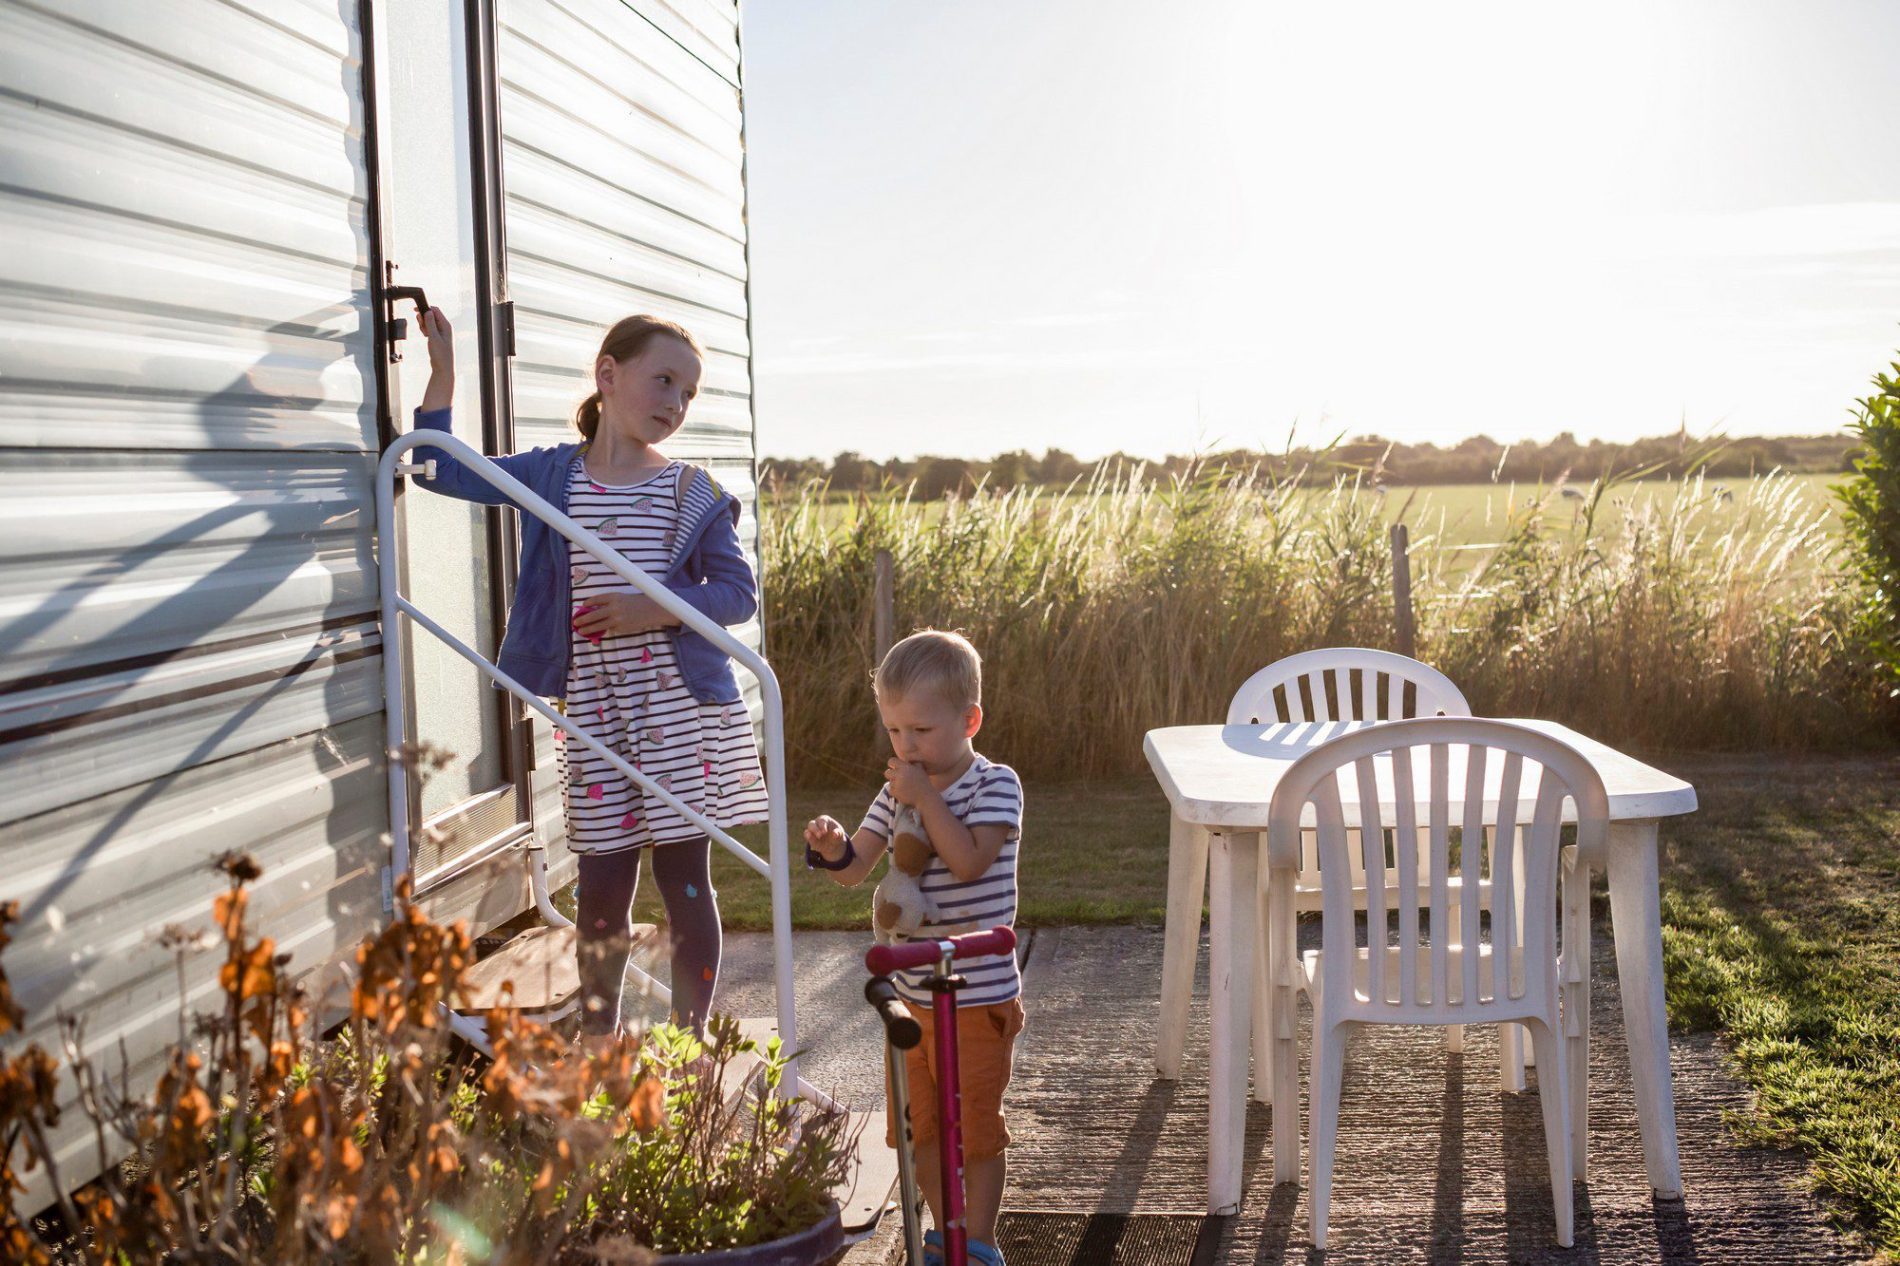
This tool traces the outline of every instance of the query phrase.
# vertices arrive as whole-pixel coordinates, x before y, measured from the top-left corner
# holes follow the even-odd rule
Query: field
[[[1359,489],[1353,495],[1376,507],[1386,523],[1406,522],[1413,548],[1483,549],[1527,506],[1539,505],[1543,523],[1552,528],[1585,530],[1588,487],[1571,484],[1566,488],[1488,483],[1392,487],[1378,493]],[[1704,507],[1704,525],[1714,533],[1726,532],[1759,505],[1761,488],[1787,489],[1792,510],[1812,516],[1837,537],[1842,523],[1830,487],[1847,477],[1841,474],[1804,474],[1701,481],[1650,479],[1618,484],[1604,493],[1606,522],[1619,518],[1631,506],[1665,507],[1677,501]],[[863,498],[834,492],[823,499],[823,521],[830,526],[846,526],[862,512]],[[947,509],[947,502],[914,502],[910,510],[924,523],[940,523]],[[784,503],[798,504],[798,494],[782,495],[765,503],[768,516]],[[1309,490],[1303,496],[1328,498],[1332,490]],[[1041,495],[1051,503],[1058,499],[1047,491]]]

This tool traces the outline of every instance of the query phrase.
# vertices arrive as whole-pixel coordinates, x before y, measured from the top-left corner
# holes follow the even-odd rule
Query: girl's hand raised
[[[669,614],[651,599],[642,594],[617,592],[595,595],[589,598],[587,603],[576,607],[572,625],[577,632],[595,642],[607,635],[623,636],[678,625],[680,621]]]
[[[453,331],[446,317],[439,308],[431,307],[421,318],[421,327],[426,338],[431,370],[431,376],[421,404],[423,410],[435,410],[450,407],[453,397],[454,358]]]

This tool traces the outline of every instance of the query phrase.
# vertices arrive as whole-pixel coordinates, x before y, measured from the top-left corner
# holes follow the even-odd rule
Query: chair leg
[[[1464,1044],[1464,1026],[1460,1024],[1444,1025],[1446,1046],[1448,1053],[1458,1055],[1463,1054]]]
[[[1159,1019],[1154,1060],[1157,1073],[1162,1079],[1173,1080],[1180,1076],[1205,897],[1209,842],[1206,831],[1171,816],[1167,897]]]
[[[1299,1182],[1299,1054],[1297,1048],[1299,983],[1305,980],[1296,944],[1296,918],[1291,876],[1282,876],[1279,883],[1270,884],[1266,924],[1270,938],[1268,960],[1273,1004],[1272,1025],[1273,1164],[1274,1184]],[[1316,1018],[1318,996],[1313,997]]]
[[[1590,988],[1591,930],[1589,914],[1590,871],[1573,857],[1567,860],[1562,873],[1562,925],[1563,947],[1559,968],[1569,1105],[1573,1177],[1588,1182],[1588,1115],[1590,1068]]]
[[[1315,1248],[1325,1248],[1341,1094],[1346,1040],[1350,1028],[1346,1025],[1325,1025],[1316,1015],[1309,1087],[1309,1216],[1311,1239]]]
[[[1553,1028],[1546,1019],[1538,1019],[1526,1024],[1540,1052],[1539,1077],[1539,1094],[1547,1145],[1558,1245],[1568,1248],[1573,1245],[1574,1219],[1568,1089],[1565,1074],[1566,1059],[1563,1044],[1559,1039],[1560,1028]]]
[[[1507,1093],[1520,1093],[1526,1089],[1525,1068],[1526,1064],[1527,1032],[1523,1025],[1507,1023],[1499,1026],[1499,1043],[1500,1071],[1502,1090]]]

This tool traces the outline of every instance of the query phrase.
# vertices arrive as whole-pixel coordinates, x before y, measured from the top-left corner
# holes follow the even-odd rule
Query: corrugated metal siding
[[[18,1039],[52,1044],[55,1007],[80,1014],[93,1051],[126,1050],[140,1079],[176,1031],[176,978],[156,936],[167,924],[206,925],[219,852],[248,848],[266,869],[253,909],[301,966],[327,964],[379,921],[385,834],[379,639],[369,489],[375,454],[362,49],[355,7],[326,0],[180,0],[164,6],[0,0],[0,366],[0,894],[26,906],[6,965],[32,1026]],[[755,540],[735,5],[708,0],[642,4],[642,16],[610,0],[507,3],[502,50],[510,275],[521,330],[516,392],[523,446],[563,439],[602,326],[631,310],[659,312],[691,327],[710,351],[703,393],[676,453],[707,464],[747,505],[744,539]],[[444,887],[436,913],[487,925],[524,908],[527,876],[514,849]],[[546,838],[560,836],[560,797],[544,726],[537,739],[536,816]],[[67,1113],[59,1140],[69,1181],[93,1172],[79,1114]],[[207,995],[215,964],[200,960],[189,973],[189,999]],[[553,882],[572,879],[573,858],[551,850]],[[26,1203],[47,1198],[38,1171]]]
[[[517,444],[524,448],[572,439],[573,408],[592,389],[591,364],[605,328],[628,314],[647,312],[677,321],[693,332],[707,352],[701,388],[682,433],[666,446],[670,455],[705,464],[745,508],[739,534],[756,566],[756,500],[746,286],[746,232],[736,4],[713,0],[503,0],[498,52],[509,294],[516,304],[517,348],[513,384]],[[756,648],[761,632],[756,623],[735,631]],[[559,832],[558,799],[554,821],[537,816],[545,836]],[[758,690],[745,674],[747,700],[757,714]],[[538,747],[546,749],[548,727],[537,721]]]
[[[369,251],[360,34],[353,5],[182,0],[147,7],[110,0],[0,1],[0,379],[0,895],[21,899],[27,914],[6,963],[31,1025],[23,1038],[55,1047],[55,1007],[80,1015],[93,1051],[126,1049],[140,1078],[176,1031],[176,975],[155,938],[168,922],[203,927],[220,880],[208,864],[223,849],[249,849],[266,868],[255,909],[272,936],[306,968],[326,961],[378,922],[386,821],[370,479],[376,446],[368,294]],[[69,1182],[93,1172],[80,1114],[66,1114],[61,1133]],[[216,967],[195,962],[188,989],[201,999]]]

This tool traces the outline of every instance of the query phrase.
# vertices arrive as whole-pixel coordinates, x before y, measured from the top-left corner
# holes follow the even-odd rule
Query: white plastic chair
[[[1236,691],[1225,719],[1228,725],[1269,724],[1282,721],[1389,720],[1431,715],[1471,716],[1469,705],[1456,685],[1444,674],[1421,661],[1391,652],[1362,648],[1325,648],[1285,657],[1256,672]],[[1413,702],[1407,707],[1405,686],[1412,687]]]
[[[1233,696],[1225,723],[1231,725],[1340,720],[1394,720],[1409,716],[1470,716],[1470,707],[1454,682],[1429,664],[1395,653],[1365,648],[1324,648],[1283,658],[1252,674]],[[1204,829],[1172,820],[1160,1016],[1155,1061],[1160,1077],[1172,1079],[1179,1075],[1206,882],[1208,839]],[[1254,1052],[1264,1062],[1268,1057],[1264,924],[1255,963]],[[1321,907],[1317,852],[1303,864],[1295,909],[1312,913]],[[1504,1054],[1506,1088],[1523,1088],[1522,1056],[1513,1048]],[[1264,1065],[1255,1080],[1255,1098],[1265,1102],[1269,1077]],[[1461,1050],[1461,1033],[1448,1032],[1451,1050]]]
[[[1437,715],[1468,717],[1473,713],[1458,686],[1440,671],[1420,661],[1386,651],[1363,648],[1322,648],[1281,659],[1252,675],[1235,694],[1225,722],[1229,725],[1331,720],[1384,721]],[[1316,913],[1321,907],[1319,856],[1309,832],[1295,895],[1296,913]],[[1507,1091],[1524,1090],[1527,1053],[1519,1033],[1512,1031],[1500,1041],[1501,1076]],[[1266,1046],[1265,919],[1261,923],[1262,943],[1256,955],[1255,1050]],[[1351,848],[1356,910],[1366,910],[1364,856],[1357,847]],[[1463,1029],[1452,1025],[1446,1032],[1448,1050],[1463,1051]],[[1387,889],[1396,883],[1395,858],[1388,858]],[[1481,880],[1481,902],[1489,909],[1489,880]],[[1428,895],[1421,891],[1416,899],[1422,904]],[[1259,872],[1264,896],[1264,868]],[[1404,698],[1409,684],[1413,699]],[[1255,1097],[1268,1097],[1262,1087]]]
[[[1571,888],[1562,837],[1564,801],[1574,803],[1578,848],[1588,856],[1604,848],[1609,810],[1601,778],[1575,748],[1506,721],[1433,717],[1395,723],[1335,738],[1297,761],[1278,784],[1269,817],[1269,863],[1290,868],[1313,833],[1323,863],[1322,947],[1296,963],[1293,919],[1281,919],[1274,998],[1274,1126],[1297,1119],[1297,1056],[1292,1049],[1297,988],[1302,979],[1314,1006],[1309,1093],[1309,1205],[1313,1243],[1324,1248],[1347,1034],[1360,1024],[1523,1024],[1534,1039],[1559,1245],[1573,1243],[1573,1119],[1583,1120],[1567,1068],[1589,1056],[1578,1009],[1561,996],[1555,903],[1560,867],[1566,872],[1564,945],[1588,907]],[[1381,851],[1388,828],[1400,839],[1425,838],[1424,849],[1398,849],[1396,885],[1388,885],[1386,867],[1366,861],[1365,945],[1360,945],[1351,854]],[[1481,944],[1479,888],[1451,882],[1480,872],[1491,877],[1491,940]],[[1563,982],[1587,989],[1587,964],[1563,962]],[[1452,796],[1462,804],[1458,865],[1452,866]],[[1422,925],[1419,904],[1406,897],[1422,889],[1429,894]],[[1342,808],[1341,783],[1354,791],[1352,811]]]

